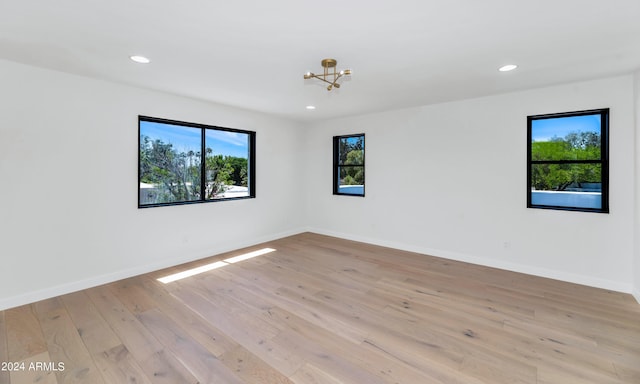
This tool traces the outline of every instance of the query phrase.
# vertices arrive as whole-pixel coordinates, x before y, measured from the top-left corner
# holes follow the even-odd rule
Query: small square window
[[[364,196],[365,188],[365,138],[364,134],[356,134],[358,135],[338,136],[333,137],[333,194],[338,195]]]

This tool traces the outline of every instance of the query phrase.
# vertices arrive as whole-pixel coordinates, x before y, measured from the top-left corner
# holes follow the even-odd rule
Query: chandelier
[[[327,89],[329,92],[334,88],[340,88],[340,86],[337,82],[342,76],[351,76],[351,70],[349,69],[342,70],[338,72],[336,68],[337,62],[335,59],[325,59],[320,62],[324,70],[324,73],[318,75],[311,72],[304,73],[304,80],[308,79],[315,78],[328,84]]]

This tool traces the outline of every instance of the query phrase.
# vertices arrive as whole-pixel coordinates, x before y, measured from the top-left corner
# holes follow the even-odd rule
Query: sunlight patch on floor
[[[157,279],[159,281],[165,284],[203,273],[209,271],[242,261],[267,254],[276,251],[274,248],[264,248],[262,249],[250,252],[205,265],[180,272]]]

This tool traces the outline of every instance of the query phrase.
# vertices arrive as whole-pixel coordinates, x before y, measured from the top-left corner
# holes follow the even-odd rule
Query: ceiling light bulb
[[[316,107],[312,105],[309,105],[307,106],[306,107],[307,110],[312,110],[316,109]]]
[[[518,68],[518,66],[513,64],[508,64],[510,65],[505,65],[499,68],[498,70],[501,72],[506,72],[511,71],[517,68]]]
[[[143,56],[137,55],[132,55],[134,56],[130,56],[130,59],[135,62],[138,63],[145,64],[150,63],[150,59],[147,58]]]

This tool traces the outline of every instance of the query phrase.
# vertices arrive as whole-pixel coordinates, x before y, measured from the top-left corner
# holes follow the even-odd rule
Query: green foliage
[[[343,180],[342,185],[359,185],[355,178],[350,175],[347,175]]]
[[[356,138],[341,138],[339,141],[339,164],[346,164],[348,156],[351,151],[361,151],[362,154],[364,154],[364,138],[365,137],[361,136]]]
[[[208,147],[205,167],[207,176],[207,185],[206,198],[213,198],[225,191],[226,186],[234,185],[241,186],[248,186],[248,160],[245,158],[241,158],[229,156],[217,155],[210,155],[211,151]]]
[[[342,166],[340,168],[340,173],[341,185],[364,185],[364,146],[363,137],[360,137],[356,140],[349,138],[344,138],[339,141],[339,161]]]
[[[201,199],[201,167],[202,157],[199,151],[178,152],[171,143],[165,143],[161,140],[152,140],[146,136],[142,136],[140,142],[140,182],[154,185],[154,203],[162,203],[197,200]],[[206,189],[205,194],[207,198],[213,198],[225,191],[226,187],[231,185],[248,186],[248,159],[229,156],[213,155],[211,149],[207,148],[205,157]]]
[[[564,138],[553,137],[550,141],[531,143],[531,155],[533,161],[590,160],[599,160],[601,155],[600,146],[600,135],[593,132],[571,132]],[[553,163],[551,164],[533,164],[531,169],[532,187],[537,190],[551,190],[562,191],[571,186],[579,189],[583,183],[601,183],[601,164]]]
[[[155,200],[160,203],[179,201],[191,201],[199,198],[200,192],[200,153],[191,151],[178,153],[171,143],[167,144],[160,140],[152,140],[146,136],[142,136],[140,144],[140,182],[157,185]]]
[[[346,158],[345,165],[359,165],[363,164],[364,156],[364,150],[360,149],[353,149],[348,152]]]

